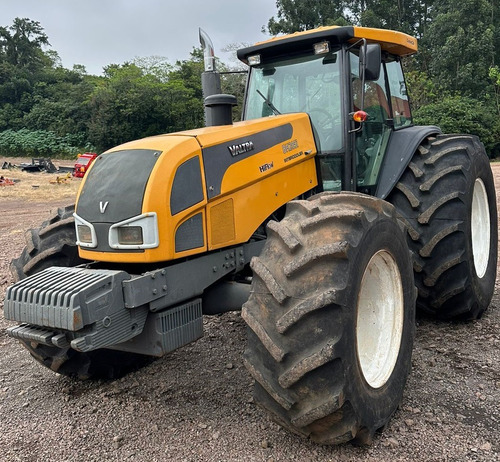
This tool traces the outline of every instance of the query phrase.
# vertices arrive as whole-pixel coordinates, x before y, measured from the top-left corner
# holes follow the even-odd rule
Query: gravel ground
[[[317,446],[285,431],[268,419],[265,413],[253,403],[251,395],[252,380],[242,364],[241,358],[245,343],[245,327],[238,312],[204,319],[206,335],[197,342],[181,349],[118,381],[96,381],[78,382],[53,373],[33,361],[25,350],[4,332],[9,323],[0,315],[0,461],[126,461],[405,461],[500,461],[500,337],[500,298],[498,282],[492,304],[481,320],[471,323],[440,323],[419,317],[413,360],[413,369],[400,407],[383,433],[377,436],[370,448],[358,448],[349,444],[338,447]],[[65,204],[62,200],[34,203],[0,198],[0,301],[4,296],[6,287],[12,282],[8,269],[9,260],[19,254],[24,245],[24,231],[41,223],[51,209]],[[500,165],[492,168],[500,186]]]

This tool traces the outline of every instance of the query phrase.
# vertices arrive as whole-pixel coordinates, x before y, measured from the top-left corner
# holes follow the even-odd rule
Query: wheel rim
[[[474,186],[472,202],[471,223],[471,234],[473,257],[474,264],[477,276],[481,278],[485,275],[487,268],[489,258],[490,242],[490,227],[489,204],[485,186],[481,179],[477,177]]]
[[[402,337],[404,310],[404,299],[400,271],[393,257],[389,252],[382,250],[372,256],[363,274],[358,298],[356,332],[357,353],[362,374],[367,383],[373,388],[380,388],[388,381],[395,367],[399,353]]]

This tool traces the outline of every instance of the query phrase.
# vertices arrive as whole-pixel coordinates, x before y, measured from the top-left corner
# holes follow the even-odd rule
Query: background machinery
[[[74,208],[63,209],[38,230],[29,230],[23,254],[11,264],[17,282],[8,288],[4,305],[5,318],[21,323],[7,331],[27,348],[35,359],[56,372],[76,377],[115,376],[202,336],[202,315],[241,308],[249,333],[244,362],[255,381],[254,398],[282,426],[320,443],[331,444],[352,440],[365,445],[388,421],[400,402],[411,364],[415,306],[442,319],[476,319],[490,304],[496,275],[497,247],[497,210],[492,174],[483,146],[474,135],[442,135],[438,127],[414,127],[400,60],[417,51],[416,39],[397,32],[355,27],[327,27],[268,40],[238,51],[238,57],[250,66],[242,122],[231,123],[232,96],[219,94],[212,50],[207,51],[205,81],[207,128],[152,137],[123,144],[98,156],[85,176]]]
[[[75,163],[74,166],[72,175],[79,178],[83,178],[85,174],[88,170],[93,162],[97,157],[97,153],[88,152],[82,153],[84,154],[79,154]]]

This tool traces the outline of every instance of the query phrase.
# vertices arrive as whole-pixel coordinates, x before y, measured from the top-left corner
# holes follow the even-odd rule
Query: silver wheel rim
[[[395,367],[400,349],[403,329],[404,303],[402,283],[399,269],[393,257],[389,252],[382,250],[372,256],[363,274],[358,298],[356,332],[356,342],[358,359],[363,377],[372,388],[380,388],[388,381]]]
[[[474,186],[472,202],[471,223],[471,235],[473,256],[474,266],[478,277],[481,278],[485,275],[488,265],[490,245],[490,227],[489,204],[485,186],[481,179],[477,177]]]

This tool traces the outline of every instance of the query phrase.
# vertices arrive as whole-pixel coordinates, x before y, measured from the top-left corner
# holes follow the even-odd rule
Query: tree
[[[0,27],[0,58],[4,59],[10,64],[15,66],[35,68],[43,64],[45,57],[41,47],[50,45],[46,34],[38,21],[34,21],[27,18],[15,18],[12,26],[8,27]]]
[[[425,72],[414,70],[406,71],[405,79],[412,106],[413,112],[436,101],[438,97],[438,91],[434,83]]]
[[[60,136],[87,132],[87,122],[90,117],[90,109],[88,103],[93,87],[93,77],[83,75],[77,71],[56,67],[58,68],[45,68],[39,75],[38,81],[34,83],[30,95],[31,107],[23,116],[23,126],[33,130],[46,130],[51,131]]]
[[[392,0],[355,0],[348,2],[349,19],[353,23],[368,27],[373,27],[396,30],[404,32],[419,38],[423,36],[427,26],[430,22],[430,16],[433,0],[397,0],[396,2]]]
[[[104,78],[99,81],[91,94],[89,102],[91,116],[88,123],[89,139],[100,151],[108,148],[149,134],[147,128],[157,123],[156,115],[151,103],[154,99],[155,83],[153,78],[145,76],[142,70],[134,64],[126,63],[122,65],[110,65],[105,68]]]
[[[203,126],[204,122],[203,97],[201,82],[201,75],[204,70],[203,55],[201,48],[193,48],[190,60],[177,61],[174,70],[170,73],[168,81],[168,92],[165,100],[160,102],[169,115],[169,131],[184,130]]]
[[[172,66],[164,61],[160,63],[156,60],[136,60],[137,64],[145,63],[145,68],[133,63],[126,63],[122,65],[111,64],[105,68],[105,76],[97,84],[93,90],[89,100],[90,114],[88,125],[89,140],[100,150],[104,150],[127,141],[157,134],[195,128],[203,125],[203,111],[201,81],[201,73],[203,69],[202,54],[196,49],[192,54],[191,60],[181,61]]]
[[[31,110],[33,86],[39,76],[39,72],[46,66],[51,66],[53,57],[44,54],[42,46],[49,45],[48,39],[39,23],[26,18],[24,19],[16,18],[11,27],[0,27],[0,129],[13,128],[22,128],[22,114]]]
[[[500,70],[498,66],[494,66],[490,68],[489,72],[489,76],[493,84],[494,88],[494,94],[495,98],[494,98],[496,109],[499,117],[500,115]]]
[[[162,82],[166,82],[168,79],[169,73],[173,70],[173,66],[171,65],[166,57],[155,55],[151,56],[145,57],[138,57],[134,58],[133,63],[145,73],[151,75],[155,77]]]
[[[335,25],[347,25],[351,24],[364,26],[399,30],[418,37],[422,37],[429,23],[434,0],[387,0],[346,0],[334,2],[325,0],[321,0],[314,2],[307,0],[277,0],[277,18],[271,17],[264,31],[275,35],[279,33],[291,33],[320,26]]]
[[[100,151],[127,141],[148,136],[203,126],[203,108],[201,84],[201,74],[203,70],[203,55],[200,49],[194,49],[190,59],[172,65],[163,57],[136,58],[133,63],[113,64],[106,66],[104,77],[88,76],[84,66],[79,65],[70,70],[63,68],[57,52],[52,50],[44,51],[43,47],[50,45],[48,39],[39,23],[33,20],[16,18],[11,27],[0,27],[0,134],[5,133],[2,146],[3,151],[12,153],[17,149],[24,153],[72,153],[76,147],[85,147],[90,143]]]
[[[420,60],[422,68],[428,72],[430,77],[441,88],[479,99],[485,98],[492,90],[489,75],[489,68],[495,63],[495,27],[492,21],[493,2],[486,0],[445,0],[435,6],[435,15],[421,43],[422,51]]]
[[[341,23],[345,24],[344,11],[347,2],[342,1],[334,2],[327,0],[317,0],[312,2],[305,0],[277,0],[277,18],[273,17],[268,20],[267,28],[263,27],[263,32],[268,32],[272,35],[276,35],[280,33],[290,33],[310,29],[321,26],[336,24]]]

